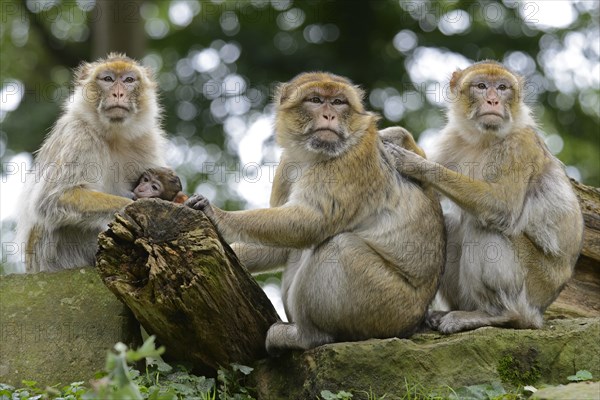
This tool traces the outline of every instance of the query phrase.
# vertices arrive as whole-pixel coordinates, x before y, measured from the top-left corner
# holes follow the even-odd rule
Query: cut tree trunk
[[[105,283],[130,309],[148,332],[156,335],[161,344],[166,346],[168,359],[191,362],[198,372],[208,373],[234,362],[248,365],[266,356],[264,344],[266,333],[270,325],[278,320],[277,314],[266,296],[229,247],[219,236],[214,227],[203,213],[183,206],[159,200],[139,200],[124,209],[100,236],[97,266]],[[573,182],[574,187],[581,203],[585,221],[584,246],[573,278],[550,309],[547,318],[600,316],[600,190]]]
[[[166,359],[191,362],[195,370],[207,374],[213,374],[220,366],[229,367],[230,363],[248,364],[266,356],[265,339],[268,328],[278,320],[277,313],[261,288],[241,264],[232,250],[218,235],[213,226],[203,213],[184,206],[159,200],[138,200],[117,214],[108,230],[99,235],[99,248],[96,265],[104,282],[112,292],[128,306],[148,333],[156,335],[159,342],[166,347]]]

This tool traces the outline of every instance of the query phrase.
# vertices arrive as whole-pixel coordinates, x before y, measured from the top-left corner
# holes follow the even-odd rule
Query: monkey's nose
[[[323,117],[328,121],[333,121],[335,119],[335,115],[323,114]]]

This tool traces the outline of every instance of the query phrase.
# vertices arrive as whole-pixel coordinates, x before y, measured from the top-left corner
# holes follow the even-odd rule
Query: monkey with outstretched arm
[[[147,169],[164,165],[164,135],[160,125],[160,108],[157,101],[156,84],[150,71],[125,55],[113,53],[93,63],[82,63],[76,73],[74,94],[69,99],[62,114],[36,155],[33,174],[29,174],[21,201],[22,205],[17,225],[18,240],[24,247],[27,272],[52,271],[94,264],[97,245],[97,236],[107,225],[116,211],[131,203],[131,199],[127,197],[140,175]]]
[[[448,121],[428,161],[399,147],[391,146],[399,171],[432,187],[446,198],[445,218],[448,234],[447,262],[440,289],[441,298],[448,303],[451,312],[432,312],[428,319],[429,325],[447,333],[487,326],[522,328],[538,328],[542,326],[544,311],[556,298],[571,276],[582,245],[583,221],[579,205],[563,166],[549,151],[537,131],[536,125],[523,101],[523,79],[500,64],[492,61],[484,61],[454,73],[449,84],[455,99],[449,106]]]
[[[205,213],[228,242],[238,241],[233,247],[252,272],[286,263],[282,281],[283,300],[290,323],[276,323],[268,331],[266,345],[268,351],[273,352],[283,349],[306,349],[330,342],[410,336],[421,322],[436,291],[444,260],[444,227],[439,203],[423,191],[420,186],[397,173],[377,131],[377,116],[365,111],[362,101],[363,92],[347,79],[328,73],[306,73],[279,87],[275,100],[276,114],[275,130],[277,142],[284,150],[274,181],[270,208],[232,212],[226,212],[210,204],[207,199],[199,195],[192,196],[186,204]],[[289,180],[285,166],[292,165],[302,172]]]

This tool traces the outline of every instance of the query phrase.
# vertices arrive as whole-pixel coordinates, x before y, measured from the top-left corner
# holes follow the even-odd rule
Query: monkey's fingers
[[[195,194],[190,197],[184,202],[184,205],[194,209],[197,210],[204,211],[208,206],[209,208],[209,200],[205,197],[199,194]]]

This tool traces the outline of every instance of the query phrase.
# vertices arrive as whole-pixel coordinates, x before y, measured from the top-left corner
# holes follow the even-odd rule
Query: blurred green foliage
[[[189,191],[211,187],[227,208],[242,207],[245,201],[229,184],[207,173],[205,162],[235,164],[240,140],[261,115],[269,114],[269,103],[275,82],[284,81],[305,70],[325,70],[347,76],[368,91],[368,107],[383,114],[381,126],[403,125],[417,136],[437,131],[444,125],[444,92],[451,70],[481,59],[498,59],[529,78],[527,97],[554,153],[585,183],[600,187],[600,119],[600,4],[596,1],[561,2],[382,0],[373,1],[293,0],[134,1],[126,18],[112,15],[115,24],[144,25],[147,49],[135,49],[145,63],[155,68],[165,111],[165,127],[178,151],[172,158]],[[22,1],[2,0],[0,37],[1,51],[0,76],[6,97],[8,84],[15,81],[22,83],[24,95],[16,110],[7,112],[6,105],[0,115],[2,121],[0,151],[4,161],[20,151],[34,152],[59,114],[62,102],[68,99],[71,71],[80,60],[94,59],[94,35],[102,35],[95,22],[110,15],[102,14],[104,0],[32,0]],[[274,159],[272,139],[263,140],[264,153],[272,156],[255,159],[256,163]]]

